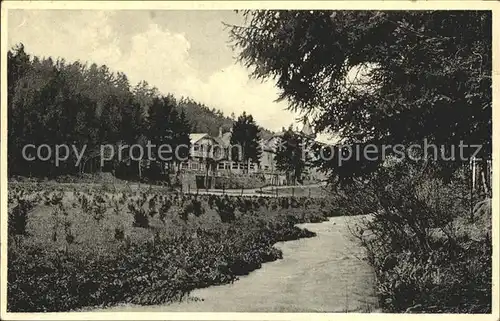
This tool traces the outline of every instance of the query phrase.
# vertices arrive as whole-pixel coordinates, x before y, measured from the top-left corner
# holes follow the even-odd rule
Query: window
[[[264,168],[265,170],[269,170],[269,165],[265,165]]]
[[[191,169],[196,170],[200,169],[199,168],[199,164],[195,162],[191,163]]]
[[[199,151],[199,145],[194,145],[193,148],[194,153],[195,152]]]
[[[219,163],[218,165],[218,169],[221,170],[225,169],[225,164],[223,163]]]
[[[238,169],[238,164],[237,163],[233,163],[232,165],[232,169]]]

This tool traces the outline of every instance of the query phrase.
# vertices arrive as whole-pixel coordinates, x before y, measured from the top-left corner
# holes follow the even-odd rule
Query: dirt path
[[[357,218],[336,217],[327,222],[302,224],[301,226],[317,233],[316,237],[276,244],[283,252],[283,260],[263,264],[262,268],[242,277],[233,284],[209,287],[191,292],[191,298],[196,297],[199,301],[189,299],[183,302],[157,306],[139,306],[129,305],[113,307],[104,311],[157,312],[343,312],[350,311],[365,312],[377,310],[377,306],[374,294],[372,269],[365,262],[359,259],[363,252],[361,248],[352,241],[347,230],[347,224]]]

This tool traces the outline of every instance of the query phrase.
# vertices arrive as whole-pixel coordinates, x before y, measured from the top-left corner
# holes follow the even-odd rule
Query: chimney
[[[222,130],[222,126],[219,127],[219,132],[218,137],[222,137],[222,133],[223,135]]]

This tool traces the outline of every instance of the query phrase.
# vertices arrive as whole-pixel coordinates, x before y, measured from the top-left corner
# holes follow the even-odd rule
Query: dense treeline
[[[68,63],[63,59],[41,58],[27,54],[24,47],[22,43],[8,52],[8,121],[9,175],[18,175],[40,177],[54,177],[60,175],[70,175],[101,170],[99,157],[100,146],[104,144],[138,144],[145,145],[149,139],[154,144],[169,143],[174,146],[178,144],[189,144],[189,132],[204,132],[217,136],[220,127],[227,129],[233,125],[233,119],[224,116],[221,111],[208,107],[189,98],[176,99],[170,95],[163,97],[156,89],[144,81],[132,86],[124,73],[110,71],[107,66],[89,65],[78,62]],[[56,166],[54,161],[26,161],[22,155],[23,147],[27,144],[39,145],[48,143],[53,149],[56,144],[66,144],[80,152],[86,146],[83,160],[77,164],[77,157],[72,149],[67,160]],[[124,158],[125,162],[110,162],[104,170],[115,170],[128,178],[136,178],[148,173],[142,172],[136,161]],[[158,170],[163,170],[164,166],[156,166],[152,174],[158,175]],[[32,147],[29,151],[33,154],[35,151]]]

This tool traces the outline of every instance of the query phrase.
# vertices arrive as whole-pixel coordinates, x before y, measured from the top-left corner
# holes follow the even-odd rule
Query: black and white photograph
[[[205,1],[176,3],[7,1],[2,3],[1,232],[1,319],[38,319],[49,313],[55,319],[121,319],[134,312],[138,319],[171,318],[193,312],[193,319],[250,319],[309,320],[357,315],[432,314],[437,318],[462,314],[499,321],[498,218],[498,139],[494,145],[494,101],[500,101],[498,84],[500,47],[498,36],[499,2],[481,1],[468,7],[451,2],[393,2],[393,8],[374,0],[350,9],[340,2],[240,2],[236,4]]]

